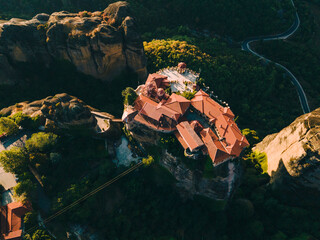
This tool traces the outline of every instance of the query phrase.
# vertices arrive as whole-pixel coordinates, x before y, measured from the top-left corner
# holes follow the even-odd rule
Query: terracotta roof
[[[19,202],[14,202],[2,207],[1,208],[1,234],[2,232],[1,238],[5,240],[11,239],[13,240],[13,239],[17,240],[22,239],[22,229],[21,231],[23,218],[24,214],[29,211],[30,207],[23,204]]]
[[[134,117],[134,121],[135,121],[144,125],[148,127],[153,129],[162,130],[170,132],[176,130],[176,127],[165,127],[153,124],[154,123],[149,122],[144,118],[138,114]]]
[[[175,131],[174,133],[177,139],[185,150],[186,149],[188,148],[188,144],[186,142],[183,138],[178,131]]]
[[[207,150],[207,152],[215,165],[222,162],[227,159],[230,158],[230,155],[224,147],[222,143],[218,140],[218,138],[210,128],[205,128],[207,129],[203,129],[200,133],[202,139],[206,146]]]
[[[140,113],[149,117],[157,121],[159,121],[162,115],[164,115],[168,117],[177,121],[181,115],[180,113],[175,111],[172,109],[167,107],[161,103],[159,103],[159,104],[147,97],[142,95],[139,95],[135,102],[135,109],[139,111],[140,111]]]
[[[186,68],[187,67],[186,64],[187,63],[181,62],[179,63],[178,64],[178,68]]]
[[[204,144],[200,138],[193,129],[189,123],[190,122],[184,121],[182,122],[181,122],[177,125],[177,129],[180,135],[188,146],[191,152],[198,148],[199,148],[204,145]],[[184,145],[184,143],[180,143],[183,145]],[[179,141],[179,138],[178,139]]]
[[[149,76],[148,77],[145,85],[149,85],[148,84],[153,82],[155,83],[157,88],[165,88],[171,84],[167,80],[168,77],[167,76],[156,73],[152,73],[154,74],[149,74]]]
[[[239,156],[243,149],[244,148],[249,145],[248,141],[242,134],[236,123],[234,121],[234,115],[230,108],[226,107],[223,107],[212,99],[210,98],[208,94],[201,90],[196,93],[194,98],[191,101],[192,106],[200,112],[208,117],[209,123],[214,125],[219,136],[223,146],[230,155],[235,156]],[[209,151],[210,154],[210,148]]]
[[[185,98],[181,96],[174,93],[173,93],[165,103],[164,106],[165,106],[183,115],[187,111],[189,107],[191,102]]]
[[[3,239],[6,240],[22,240],[22,230],[16,230],[18,231],[11,232],[3,236]]]

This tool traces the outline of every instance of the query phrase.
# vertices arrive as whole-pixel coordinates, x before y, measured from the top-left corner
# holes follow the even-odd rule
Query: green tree
[[[18,129],[18,125],[11,119],[7,117],[1,117],[0,120],[0,135],[4,133],[8,134],[6,135],[11,135],[17,133],[19,128]]]
[[[250,128],[246,128],[242,130],[242,134],[246,137],[250,144],[253,145],[257,143],[258,143],[259,139],[259,138],[256,131],[254,130],[248,129]]]
[[[10,119],[14,120],[16,124],[20,126],[24,125],[27,120],[28,122],[29,116],[25,114],[22,113],[22,112],[18,112],[16,113],[8,118],[10,118]]]
[[[18,112],[13,115],[9,117],[9,118],[13,120],[17,125],[27,129],[33,130],[38,128],[41,124],[41,120],[39,116],[31,117],[27,115],[22,113],[23,112]]]
[[[25,146],[28,152],[47,152],[51,150],[57,145],[58,141],[58,136],[53,133],[51,133],[40,132],[32,135],[31,138],[27,140]]]
[[[150,155],[149,154],[147,158],[143,158],[142,161],[145,165],[146,166],[148,166],[154,162],[154,158]]]
[[[18,197],[19,196],[23,196],[23,194],[26,198],[30,198],[31,194],[36,188],[36,184],[35,184],[29,179],[24,179],[23,181],[19,182],[18,183],[14,188],[14,190]]]
[[[185,91],[180,95],[182,96],[189,100],[191,100],[193,97],[194,99],[194,97],[196,93],[196,91],[193,92]]]
[[[122,91],[122,95],[124,98],[124,104],[127,105],[132,105],[138,96],[134,89],[130,87],[127,87],[126,89]]]
[[[28,168],[28,161],[26,155],[21,148],[13,147],[12,149],[3,151],[0,154],[0,162],[5,171],[10,172],[16,174],[23,174]]]

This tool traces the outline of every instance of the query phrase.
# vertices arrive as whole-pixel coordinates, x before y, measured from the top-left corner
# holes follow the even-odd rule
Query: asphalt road
[[[275,63],[275,65],[287,72],[291,79],[292,84],[294,85],[297,91],[302,109],[304,113],[308,113],[311,111],[310,110],[306,95],[301,85],[298,80],[287,68],[280,64],[274,62],[269,59],[268,59],[251,49],[250,45],[252,42],[261,41],[281,40],[289,38],[292,35],[296,32],[300,25],[300,19],[298,14],[296,10],[295,15],[295,20],[291,27],[286,31],[282,33],[276,35],[268,36],[262,36],[252,37],[247,39],[243,41],[242,45],[242,49],[251,53],[267,62],[271,62]],[[293,7],[295,8],[294,2],[291,0]]]

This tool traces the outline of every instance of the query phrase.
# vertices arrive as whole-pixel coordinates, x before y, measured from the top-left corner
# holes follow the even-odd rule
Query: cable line
[[[75,206],[84,201],[98,192],[102,190],[118,180],[126,175],[140,167],[142,164],[143,166],[143,162],[141,162],[137,164],[128,169],[120,174],[114,178],[108,181],[94,190],[67,206],[57,212],[44,220],[43,221],[44,224],[49,222],[55,218],[59,216]],[[34,226],[32,227],[26,231],[26,233],[30,232],[39,226]]]

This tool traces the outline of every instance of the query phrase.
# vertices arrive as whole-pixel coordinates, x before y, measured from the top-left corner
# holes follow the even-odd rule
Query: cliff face
[[[14,64],[19,62],[40,63],[49,66],[53,60],[65,60],[73,63],[79,71],[105,81],[110,81],[122,71],[128,68],[134,71],[143,79],[146,75],[146,62],[142,42],[137,32],[135,22],[131,16],[126,2],[117,2],[110,5],[102,12],[86,13],[88,12],[73,13],[63,12],[56,12],[50,15],[44,14],[39,14],[30,20],[12,19],[6,23],[0,24],[0,84],[12,84],[16,82],[19,77],[13,70]]]
[[[253,149],[267,154],[268,162],[268,173],[272,178],[272,182],[274,186],[294,193],[303,192],[305,194],[309,193],[315,196],[320,196],[320,112],[320,107],[313,112],[300,116],[292,123],[278,133],[268,136]]]
[[[241,169],[240,165],[238,163],[229,161],[216,167],[216,171],[218,174],[212,178],[204,178],[201,171],[194,170],[190,170],[180,159],[165,151],[162,155],[160,162],[160,164],[170,171],[177,181],[176,186],[180,188],[182,194],[188,196],[197,195],[201,195],[212,199],[219,200],[228,200],[232,195],[236,186],[239,184]]]
[[[177,180],[176,185],[178,188],[181,195],[187,198],[193,197],[193,195],[201,195],[216,200],[228,200],[232,195],[235,189],[239,185],[242,169],[240,163],[236,161],[229,161],[214,168],[214,176],[208,178],[204,177],[203,171],[199,169],[189,169],[182,159],[173,155],[166,150],[162,150],[159,146],[159,164],[166,168],[174,177]],[[148,128],[143,125],[137,123],[125,125],[131,133],[133,138],[144,147],[148,145],[158,145],[161,137],[159,133]],[[190,161],[200,161],[196,159],[190,159]]]

